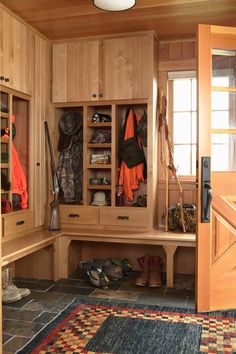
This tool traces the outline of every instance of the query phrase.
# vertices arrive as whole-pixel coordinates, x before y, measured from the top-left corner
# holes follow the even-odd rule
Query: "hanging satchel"
[[[145,162],[145,156],[142,145],[138,143],[137,126],[138,128],[137,122],[136,115],[132,108],[131,108],[127,110],[125,122],[123,127],[121,133],[119,141],[119,154],[122,160],[124,160],[129,169],[130,168],[131,168]],[[127,124],[128,117],[131,110],[133,111],[134,132],[134,136],[129,138],[125,140],[124,138]]]

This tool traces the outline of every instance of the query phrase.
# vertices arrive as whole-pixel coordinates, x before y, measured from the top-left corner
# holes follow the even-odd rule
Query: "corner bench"
[[[42,228],[41,230],[34,231],[16,239],[7,241],[2,244],[2,260],[1,265],[3,267],[19,259],[46,247],[50,245],[54,245],[54,280],[68,277],[68,251],[71,241],[86,241],[101,242],[118,243],[148,245],[161,245],[165,251],[166,257],[167,279],[166,283],[168,287],[173,287],[174,275],[174,256],[176,251],[179,246],[186,247],[195,247],[196,238],[195,234],[183,233],[165,232],[158,230],[144,232],[118,231],[104,230],[76,229],[63,229],[59,231],[51,232]]]

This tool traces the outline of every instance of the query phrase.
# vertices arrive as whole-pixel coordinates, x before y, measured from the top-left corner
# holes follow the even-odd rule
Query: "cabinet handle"
[[[9,82],[10,81],[9,78],[5,78],[5,82]]]
[[[72,214],[68,214],[69,218],[78,218],[81,216],[79,214],[75,214],[71,213]]]
[[[98,97],[97,96],[95,93],[91,96],[94,98]]]
[[[129,220],[129,216],[118,216],[117,219],[120,220]]]
[[[16,226],[19,226],[24,224],[26,222],[23,220],[19,221],[17,221],[16,224]]]
[[[0,76],[0,80],[2,81],[6,78],[4,76]]]
[[[99,97],[102,98],[103,96],[102,92],[100,95],[99,93]]]

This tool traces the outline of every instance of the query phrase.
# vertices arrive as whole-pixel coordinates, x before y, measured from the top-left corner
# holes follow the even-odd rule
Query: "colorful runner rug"
[[[61,353],[71,354],[78,353],[90,354],[95,353],[138,354],[153,354],[158,353],[177,354],[184,353],[188,354],[197,353],[236,353],[236,311],[218,312],[208,314],[197,313],[189,310],[137,305],[98,301],[78,301],[70,306],[19,352],[23,354],[30,353],[36,354]]]

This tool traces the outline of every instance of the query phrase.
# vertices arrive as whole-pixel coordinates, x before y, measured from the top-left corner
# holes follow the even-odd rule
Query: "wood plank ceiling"
[[[86,36],[102,35],[126,32],[130,32],[148,30],[155,30],[161,40],[191,37],[195,36],[196,26],[199,23],[229,26],[236,26],[236,0],[137,0],[136,6],[132,9],[128,11],[113,13],[100,10],[94,7],[91,0],[0,0],[0,2],[17,14],[50,39],[59,39]]]

